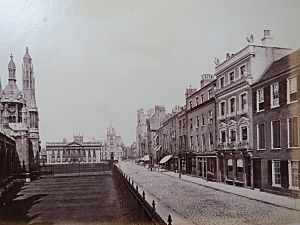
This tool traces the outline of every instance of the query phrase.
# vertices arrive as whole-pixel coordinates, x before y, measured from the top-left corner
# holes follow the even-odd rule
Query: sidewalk
[[[168,217],[170,213],[172,220],[172,225],[183,225],[183,224],[187,225],[194,224],[184,218],[176,213],[171,209],[169,209],[165,206],[156,198],[142,187],[142,185],[134,180],[131,180],[134,182],[134,186],[138,185],[138,191],[142,196],[142,194],[144,190],[146,202],[147,201],[151,206],[154,199],[155,203],[155,207],[156,211],[165,222],[167,223]],[[117,164],[117,165],[122,171],[122,167],[121,166]],[[149,169],[146,167],[140,166],[146,170]]]
[[[261,191],[257,189],[254,189],[254,190],[241,187],[238,187],[221,183],[214,182],[210,181],[207,181],[201,178],[187,175],[181,175],[181,179],[190,182],[194,183],[208,187],[218,190],[234,194],[252,199],[284,207],[291,209],[298,210],[300,211],[300,199],[297,199],[284,196],[277,195]],[[172,171],[168,171],[163,169],[159,169],[160,172],[169,176],[175,177],[179,179],[179,174]]]

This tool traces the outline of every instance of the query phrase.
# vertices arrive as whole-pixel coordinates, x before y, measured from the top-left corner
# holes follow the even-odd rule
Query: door
[[[254,182],[253,186],[256,188],[261,188],[261,159],[254,159],[253,162],[253,182]]]

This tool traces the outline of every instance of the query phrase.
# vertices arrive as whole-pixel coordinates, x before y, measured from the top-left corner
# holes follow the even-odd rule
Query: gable
[[[66,145],[68,147],[81,147],[82,145],[76,142],[72,142]]]

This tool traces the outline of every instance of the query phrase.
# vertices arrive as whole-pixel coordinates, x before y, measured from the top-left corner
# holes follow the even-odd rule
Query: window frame
[[[278,160],[274,159],[276,160],[272,160],[272,186],[275,187],[282,187],[282,183],[281,170],[281,160]],[[274,183],[276,182],[275,173],[275,162],[279,162],[279,169],[280,173],[279,171],[280,177],[280,184]],[[278,174],[277,172],[276,174]]]
[[[260,112],[264,111],[264,88],[261,88],[257,90],[256,93],[256,108],[257,110],[255,111]],[[262,101],[260,101],[259,94],[260,91],[262,93],[262,97],[263,97]],[[261,108],[259,107],[262,102],[263,104],[263,109],[259,109]]]
[[[220,89],[224,88],[226,84],[225,80],[225,76],[223,76],[219,78],[219,89]],[[221,84],[221,80],[224,79],[223,87]]]
[[[219,141],[220,144],[226,144],[227,142],[226,129],[223,129],[219,131],[220,138]],[[225,138],[225,140],[223,143],[222,138],[222,132],[224,132],[225,136],[224,134]]]
[[[287,127],[288,143],[288,148],[291,149],[295,148],[296,149],[300,147],[300,139],[299,135],[300,133],[299,124],[300,126],[299,119],[300,117],[296,116],[292,117],[287,118]],[[297,126],[298,132],[297,130],[298,134],[298,138],[297,143],[298,141],[298,146],[291,146],[290,143],[291,145],[290,134],[290,120],[293,118],[297,118]]]
[[[271,121],[271,149],[273,150],[277,150],[281,149],[281,137],[280,139],[281,131],[281,121],[279,120],[273,120],[275,121]],[[279,143],[280,147],[274,147],[273,132],[273,123],[277,121],[279,121],[279,136],[280,140],[279,138]]]
[[[298,164],[298,170],[299,172],[300,162],[299,160],[288,160],[288,167],[289,183],[289,189],[294,190],[298,190],[299,192],[300,188],[300,180],[299,179],[300,175],[298,171],[298,186],[299,184],[298,188],[297,186],[293,186],[292,184],[293,180],[292,167],[292,162],[297,162]]]
[[[237,131],[236,127],[232,127],[230,128],[229,129],[229,138],[230,142],[228,143],[232,143],[235,142],[236,144],[237,140]],[[231,133],[233,130],[235,133],[235,139],[236,140],[232,141],[231,136],[232,138]]]
[[[297,85],[298,79],[297,75],[293,75],[295,76],[288,77],[287,80],[287,104],[291,104],[299,101],[297,100],[299,99],[297,99],[293,101],[290,100],[290,95],[294,93],[297,93],[298,91],[298,87]],[[292,93],[290,93],[290,80],[295,78],[296,80],[296,91]]]
[[[229,111],[229,115],[231,116],[235,116],[236,115],[237,107],[236,100],[236,96],[233,96],[228,99]],[[231,99],[234,99],[234,112],[231,112]]]
[[[259,123],[261,124],[257,124],[257,150],[266,150],[266,135],[265,137],[266,132],[265,123]],[[264,127],[263,126],[264,136],[264,148],[260,148],[260,138],[259,125],[263,125]]]
[[[208,113],[209,121],[208,119],[208,124],[213,124],[213,111],[211,110],[210,109]],[[211,116],[210,114],[211,111]]]
[[[219,102],[219,114],[220,118],[225,118],[226,116],[226,100],[223,100]],[[221,107],[222,103],[224,103],[224,115],[222,115],[222,105]]]
[[[279,97],[279,82],[275,82],[275,83],[270,84],[270,108],[276,108],[280,106]],[[277,95],[278,103],[277,105],[274,104],[274,100],[273,96],[274,97],[273,93],[274,91],[274,87],[272,86],[277,85],[278,87],[278,91]]]
[[[248,92],[246,91],[247,92],[242,92],[239,96],[239,110],[240,114],[248,113]],[[245,107],[243,110],[242,107],[243,104],[242,97],[244,94],[246,97],[246,102]]]
[[[249,141],[249,125],[247,124],[242,124],[238,127],[240,127],[240,142],[247,141]],[[245,140],[242,139],[243,137],[242,129],[245,128],[247,129],[247,139]]]
[[[247,63],[243,64],[240,66],[239,67],[239,78],[245,77],[247,74],[247,64],[245,64]],[[241,73],[241,68],[244,67],[245,67],[245,70],[243,76]]]
[[[229,83],[234,83],[236,79],[235,72],[235,70],[232,70],[228,72],[228,79]],[[233,74],[233,79],[231,82],[231,74]]]

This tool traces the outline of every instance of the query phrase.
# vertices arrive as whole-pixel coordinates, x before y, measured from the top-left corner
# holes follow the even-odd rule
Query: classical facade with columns
[[[2,133],[15,139],[17,151],[20,163],[28,170],[34,170],[37,164],[36,160],[40,148],[39,133],[39,127],[38,110],[35,97],[35,81],[32,60],[30,54],[27,46],[23,57],[22,68],[22,90],[19,89],[16,82],[16,66],[13,59],[13,55],[10,56],[10,60],[8,64],[8,82],[4,89],[0,86],[0,115],[1,133]]]

